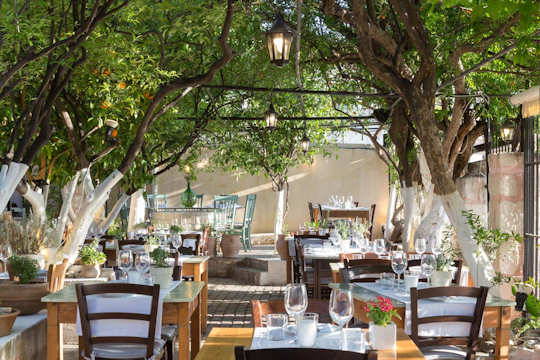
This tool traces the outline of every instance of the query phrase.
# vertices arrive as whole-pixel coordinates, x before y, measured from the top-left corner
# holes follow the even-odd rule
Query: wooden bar
[[[213,328],[195,360],[234,360],[234,347],[239,346],[250,347],[254,330],[251,328]],[[378,360],[421,360],[425,359],[421,352],[415,344],[405,333],[402,329],[398,329],[397,334],[396,351],[390,350],[378,351]]]
[[[201,327],[202,333],[206,333],[207,329],[208,301],[208,263],[209,257],[205,256],[196,256],[183,261],[182,272],[182,276],[193,276],[195,281],[200,281],[204,282],[204,286],[201,292],[201,308],[200,312],[201,318]]]

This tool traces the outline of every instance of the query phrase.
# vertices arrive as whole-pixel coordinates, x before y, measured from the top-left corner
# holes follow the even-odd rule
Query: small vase
[[[99,276],[101,271],[100,264],[83,264],[82,267],[82,277],[85,278],[98,278]]]
[[[395,349],[396,343],[396,327],[395,323],[391,322],[385,326],[377,325],[371,321],[369,324],[369,335],[371,346],[374,350],[391,350]]]
[[[163,290],[168,289],[169,285],[172,281],[173,269],[173,267],[151,267],[150,269],[150,273],[152,278],[153,284],[159,284],[161,289]]]
[[[434,271],[431,277],[431,285],[434,287],[446,287],[451,285],[453,273],[450,271]]]
[[[196,201],[196,196],[195,192],[191,189],[190,184],[190,182],[187,183],[187,188],[184,192],[181,197],[181,201],[183,205],[187,208],[191,208],[195,205]]]

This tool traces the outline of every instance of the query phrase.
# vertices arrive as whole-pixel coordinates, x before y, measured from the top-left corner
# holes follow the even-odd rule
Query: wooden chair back
[[[188,234],[181,234],[182,242],[182,246],[178,249],[180,250],[178,251],[184,255],[199,255],[199,252],[201,240],[201,234],[199,233],[190,233]],[[184,246],[184,242],[186,239],[190,239],[195,240],[195,251],[192,247],[186,246]]]
[[[370,206],[369,217],[370,226],[368,230],[369,232],[369,240],[372,241],[373,239],[373,231],[374,217],[376,208],[376,204],[373,204]]]
[[[146,357],[151,358],[154,352],[156,325],[159,295],[159,285],[150,286],[124,283],[106,283],[102,284],[95,284],[89,285],[77,284],[76,287],[80,319],[84,342],[84,352],[89,357],[93,350],[93,345],[98,344],[140,344],[146,346]],[[151,296],[152,300],[149,314],[131,313],[118,312],[110,313],[88,313],[87,296],[112,293],[135,294],[140,295]],[[95,320],[134,320],[145,321],[149,323],[148,330],[148,334],[147,338],[128,336],[118,336],[96,337],[92,335],[90,322]]]
[[[352,260],[344,259],[344,268],[341,269],[343,281],[347,284],[357,282],[374,282],[380,278],[379,274],[386,272],[393,272],[391,264],[391,260],[383,259],[362,259]]]
[[[410,288],[411,302],[411,339],[420,347],[447,345],[452,345],[465,346],[467,353],[467,359],[471,358],[474,348],[478,341],[480,329],[488,291],[487,287],[476,288],[466,287],[451,286],[449,287],[442,287],[428,288],[419,290],[416,288]],[[437,297],[448,297],[455,296],[475,298],[476,302],[475,308],[473,314],[433,316],[418,318],[418,304],[419,300]],[[451,322],[470,323],[469,335],[465,337],[429,337],[419,336],[419,326],[423,324]]]
[[[63,289],[64,285],[65,276],[68,265],[68,258],[64,258],[61,264],[53,264],[49,265],[47,276],[48,288],[49,292],[53,293]]]
[[[379,259],[379,256],[375,253],[369,252],[364,255],[362,253],[356,252],[352,252],[354,253],[340,253],[340,262],[344,263],[345,259],[349,260],[366,259]]]
[[[277,359],[284,360],[325,360],[329,359],[336,360],[377,360],[377,351],[369,351],[366,353],[360,353],[347,351],[313,348],[276,348],[253,350],[249,350],[241,346],[235,346],[235,360],[273,360]]]
[[[313,222],[315,221],[314,211],[313,204],[312,202],[308,202],[308,208],[310,217],[310,221]]]
[[[263,327],[263,319],[266,315],[274,313],[286,313],[285,305],[283,300],[271,300],[270,301],[252,300],[251,302],[253,327]],[[329,313],[329,300],[309,299],[308,306],[306,311],[319,314],[319,321],[325,323],[330,323],[331,319]]]
[[[118,246],[120,250],[121,250],[123,246],[128,245],[145,245],[146,241],[142,239],[129,239],[127,240],[122,240],[118,242]]]

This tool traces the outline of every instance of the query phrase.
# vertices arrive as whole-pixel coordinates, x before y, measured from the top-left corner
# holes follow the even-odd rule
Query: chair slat
[[[92,321],[95,320],[115,319],[122,320],[132,320],[151,321],[151,316],[149,315],[134,313],[107,312],[101,312],[97,313],[88,314],[88,320]]]

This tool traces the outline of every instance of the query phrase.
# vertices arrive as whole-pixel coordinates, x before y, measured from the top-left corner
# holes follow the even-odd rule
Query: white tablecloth
[[[340,333],[335,326],[328,324],[319,324],[316,342],[314,348],[342,350],[364,353],[366,349],[366,341],[362,341],[362,335],[363,329],[357,328],[345,329],[345,342],[342,342]],[[300,348],[299,344],[295,341],[295,337],[287,332],[283,341],[272,341],[268,337],[266,328],[258,327],[255,328],[250,350],[273,348]]]
[[[418,314],[419,318],[431,316],[454,315],[466,315],[468,316],[473,315],[476,303],[476,299],[465,297],[445,297],[444,299],[438,300],[433,299],[419,300],[418,305]],[[459,322],[445,322],[419,325],[419,336],[436,336],[445,337],[468,336],[470,331],[470,324]],[[359,286],[375,292],[383,296],[403,302],[406,306],[405,321],[405,330],[407,334],[411,334],[411,324],[410,293],[404,291],[402,286],[400,291],[395,290],[390,287],[376,283],[355,283],[355,286]],[[421,289],[429,287],[426,283],[419,283],[417,288]]]
[[[150,296],[138,295],[118,294],[118,297],[109,297],[106,295],[93,295],[87,296],[88,313],[113,312],[135,313],[150,314],[152,298]],[[123,336],[148,337],[148,322],[139,320],[95,320],[90,322],[92,336]],[[161,339],[162,318],[163,300],[167,295],[171,291],[179,285],[182,281],[172,281],[167,289],[161,289],[159,298],[158,307],[155,339]],[[77,309],[77,319],[76,324],[78,336],[82,336],[79,311]]]
[[[344,208],[327,205],[321,205],[322,211],[330,210],[349,211],[369,211],[370,209],[366,207],[360,207]]]

